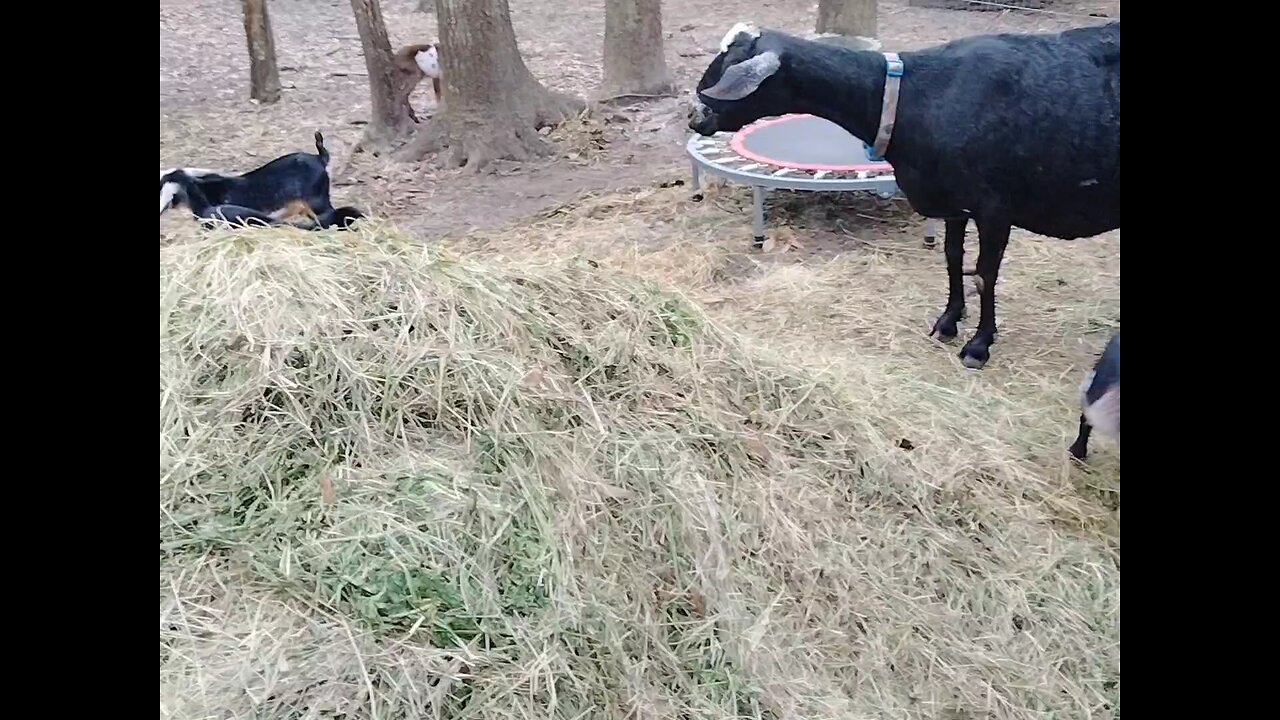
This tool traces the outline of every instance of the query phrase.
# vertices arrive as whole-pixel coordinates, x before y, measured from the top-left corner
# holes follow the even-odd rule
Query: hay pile
[[[260,232],[206,237],[161,249],[160,558],[161,713],[163,717],[602,718],[1094,717],[1119,714],[1119,569],[1109,548],[1051,524],[1012,495],[1006,507],[990,503],[979,476],[942,483],[859,448],[876,413],[856,393],[802,368],[776,365],[676,295],[591,262],[560,262],[537,267],[464,263],[437,256],[385,230],[370,226],[357,233]]]

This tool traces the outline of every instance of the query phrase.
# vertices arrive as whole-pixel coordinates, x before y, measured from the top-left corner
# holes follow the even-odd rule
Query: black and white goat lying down
[[[995,287],[1012,225],[1049,237],[1075,240],[1120,228],[1120,23],[1047,34],[1005,34],[968,37],[939,46],[900,54],[853,50],[740,24],[732,28],[700,80],[689,126],[702,135],[735,130],[764,117],[803,112],[828,119],[870,145],[893,166],[899,188],[919,215],[945,220],[945,253],[949,288],[947,305],[933,327],[933,334],[947,340],[955,338],[966,310],[962,265],[966,224],[973,218],[980,238],[975,280],[981,300],[977,331],[959,353],[966,367],[983,368],[996,335]]]
[[[333,227],[344,228],[364,214],[354,207],[334,208],[330,200],[329,155],[320,132],[315,132],[317,154],[297,152],[279,157],[247,173],[229,174],[194,168],[181,168],[162,172],[160,179],[160,213],[185,204],[206,226],[221,221],[237,224],[266,226],[285,225],[318,229]],[[313,224],[306,226],[285,222],[286,218],[297,215],[307,217]]]

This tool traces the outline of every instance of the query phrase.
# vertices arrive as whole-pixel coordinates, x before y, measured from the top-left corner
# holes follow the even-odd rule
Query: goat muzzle
[[[715,116],[713,111],[696,98],[696,94],[691,100],[688,115],[688,128],[703,135],[712,135],[715,131]]]

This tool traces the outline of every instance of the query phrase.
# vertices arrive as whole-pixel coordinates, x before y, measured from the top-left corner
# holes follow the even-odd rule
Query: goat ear
[[[702,91],[702,94],[712,99],[724,101],[733,101],[740,100],[755,92],[764,81],[777,72],[780,67],[780,59],[777,53],[768,51],[732,66],[724,72],[719,82],[714,86]]]

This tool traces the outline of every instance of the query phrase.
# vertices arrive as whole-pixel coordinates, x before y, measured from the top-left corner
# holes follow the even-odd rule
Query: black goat
[[[278,224],[279,220],[294,215],[302,215],[312,218],[320,228],[351,218],[354,208],[335,209],[331,203],[328,167],[330,156],[323,143],[322,135],[318,130],[315,134],[317,154],[295,152],[277,158],[245,174],[226,174],[200,169],[176,169],[162,173],[160,179],[160,213],[185,201],[199,218],[210,219],[211,208],[224,208],[220,213],[257,223]],[[192,188],[199,189],[198,199]]]
[[[976,36],[891,58],[879,52],[857,51],[740,25],[732,29],[697,86],[698,101],[691,112],[689,127],[703,135],[738,129],[763,117],[803,112],[829,119],[868,144],[876,143],[893,166],[899,187],[918,214],[945,220],[945,252],[949,284],[949,299],[932,332],[943,339],[953,339],[965,311],[962,262],[965,228],[972,217],[980,236],[976,274],[981,306],[977,331],[959,353],[966,367],[979,368],[986,364],[996,333],[995,286],[1012,225],[1061,240],[1089,237],[1120,227],[1120,22],[1050,34],[1005,34]]]
[[[1118,331],[1110,340],[1096,364],[1081,386],[1081,397],[1082,413],[1080,417],[1078,436],[1069,449],[1071,456],[1083,461],[1087,455],[1087,448],[1092,428],[1096,428],[1119,443],[1120,437],[1120,335]]]
[[[186,204],[205,228],[213,227],[219,222],[252,227],[286,226],[316,230],[335,226],[346,230],[352,222],[363,217],[363,213],[354,207],[331,208],[313,217],[314,222],[307,226],[286,222],[278,217],[245,206],[228,203],[214,204],[208,199],[198,177],[193,177],[184,170],[174,170],[165,175],[166,181],[177,188],[173,193],[174,204]]]

